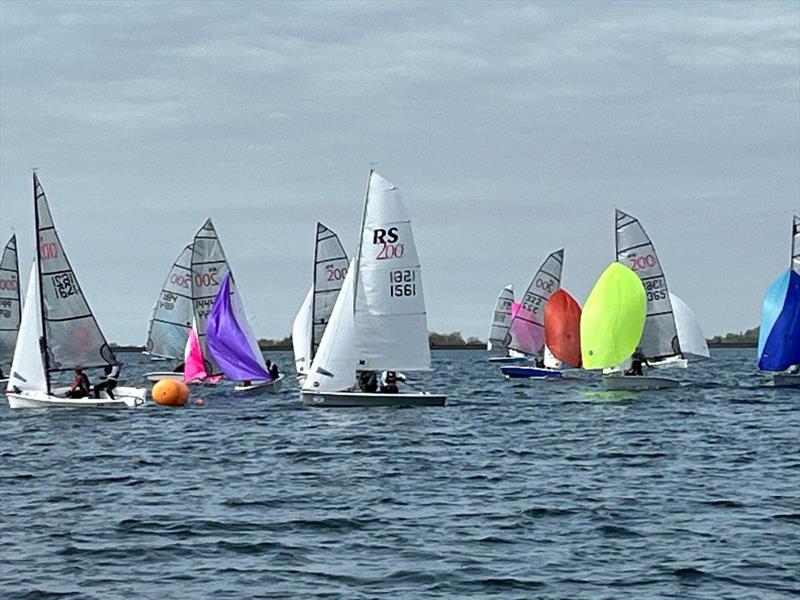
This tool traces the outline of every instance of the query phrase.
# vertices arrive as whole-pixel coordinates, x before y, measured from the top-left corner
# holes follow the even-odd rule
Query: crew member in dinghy
[[[401,373],[393,371],[383,371],[380,383],[380,391],[383,393],[399,393],[398,382],[406,380],[405,376]]]
[[[121,369],[121,363],[117,361],[112,365],[106,365],[104,368],[104,379],[99,383],[94,386],[94,395],[96,399],[100,397],[100,392],[105,390],[108,396],[114,401],[115,397],[112,390],[117,387],[117,385]]]
[[[277,363],[273,362],[268,359],[266,362],[267,369],[270,375],[273,380],[277,380],[279,376],[279,371]]]
[[[631,357],[631,365],[629,369],[625,371],[625,375],[643,376],[643,364],[649,365],[646,358],[639,347]]]
[[[78,399],[88,397],[90,392],[91,387],[89,379],[82,369],[79,368],[75,370],[75,377],[71,387],[67,392],[66,397]]]
[[[362,391],[369,393],[374,393],[378,391],[378,379],[376,373],[373,371],[361,371],[359,377],[359,384]]]

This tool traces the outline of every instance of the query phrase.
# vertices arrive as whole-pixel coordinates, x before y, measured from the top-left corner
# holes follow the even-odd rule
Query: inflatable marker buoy
[[[157,381],[151,390],[151,395],[155,403],[164,406],[173,406],[171,407],[183,406],[187,403],[189,396],[189,389],[187,385],[181,381],[166,379]]]

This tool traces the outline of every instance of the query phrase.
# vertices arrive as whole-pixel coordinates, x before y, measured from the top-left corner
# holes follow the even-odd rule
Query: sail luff
[[[357,253],[354,266],[355,270],[354,279],[354,290],[358,290],[360,266],[362,256],[363,236],[366,220],[371,186],[374,169],[370,168],[365,193],[364,205],[361,224],[359,231],[359,240]],[[355,314],[356,306],[357,293],[353,293],[353,311]]]
[[[647,317],[640,345],[641,350],[646,357],[652,361],[662,360],[675,356],[681,356],[681,352],[674,315],[670,300],[666,277],[661,266],[653,243],[639,221],[634,217],[620,210],[615,211],[616,232],[615,239],[617,261],[634,271],[638,275],[644,286],[647,298]]]
[[[794,215],[793,220],[792,249],[792,262],[791,267],[796,273],[800,274],[800,217]]]
[[[551,295],[560,288],[560,283],[563,265],[564,248],[548,255],[536,272],[520,302],[519,308],[513,316],[509,325],[510,341],[507,346],[512,350],[531,355],[539,354],[542,350],[545,342],[544,327],[544,308]]]

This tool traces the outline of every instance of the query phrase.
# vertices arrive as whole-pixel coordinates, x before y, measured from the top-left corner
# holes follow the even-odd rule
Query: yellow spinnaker
[[[638,275],[629,268],[615,261],[605,270],[597,281],[584,305],[580,325],[582,362],[585,369],[598,369],[612,367],[618,365],[630,357],[638,346],[645,324],[647,305],[645,289]]]

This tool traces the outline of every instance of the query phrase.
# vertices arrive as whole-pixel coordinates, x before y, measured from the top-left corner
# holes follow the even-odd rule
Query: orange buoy
[[[156,382],[151,391],[151,395],[155,403],[164,406],[184,406],[188,400],[189,396],[189,389],[187,385],[181,381],[166,379]]]

